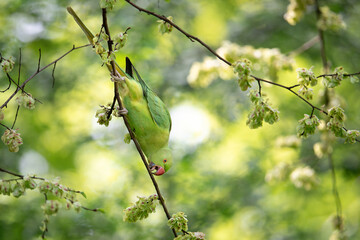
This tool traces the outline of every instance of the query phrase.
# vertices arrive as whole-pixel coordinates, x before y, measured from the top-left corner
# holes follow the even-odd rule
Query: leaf
[[[86,199],[87,199],[87,197],[84,191],[83,193],[81,190],[80,194]]]
[[[97,212],[101,212],[101,213],[105,214],[105,210],[101,208],[97,208],[96,210]]]

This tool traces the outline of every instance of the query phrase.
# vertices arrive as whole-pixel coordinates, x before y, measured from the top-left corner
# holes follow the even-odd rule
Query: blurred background
[[[315,145],[323,139],[319,132],[305,140],[296,139],[296,125],[304,113],[311,114],[311,109],[288,91],[279,88],[262,85],[274,108],[280,109],[280,121],[273,125],[264,124],[262,128],[251,130],[246,125],[247,116],[252,107],[245,92],[241,91],[230,69],[223,66],[204,48],[175,31],[164,35],[159,34],[157,19],[139,12],[121,0],[109,15],[110,29],[114,35],[130,27],[127,45],[116,54],[119,65],[124,66],[126,55],[130,58],[143,78],[168,106],[173,122],[170,145],[174,153],[174,164],[170,172],[157,179],[171,213],[185,212],[189,220],[189,230],[204,232],[209,240],[266,239],[276,240],[295,239],[328,239],[333,232],[332,219],[336,211],[328,160]],[[133,144],[125,144],[123,140],[126,131],[121,119],[113,119],[108,127],[98,125],[94,114],[99,107],[112,101],[113,92],[107,69],[101,66],[101,59],[89,48],[82,48],[73,52],[58,63],[55,72],[55,85],[52,89],[51,69],[42,72],[26,86],[26,90],[43,102],[33,110],[21,109],[16,123],[24,142],[18,153],[10,153],[5,145],[0,146],[0,167],[24,174],[31,173],[51,179],[59,176],[64,185],[86,192],[88,199],[81,199],[82,204],[90,208],[103,207],[105,214],[82,211],[78,213],[61,209],[57,216],[50,218],[48,239],[172,239],[172,233],[167,226],[165,215],[160,207],[148,219],[135,223],[123,223],[123,210],[137,200],[136,196],[145,196],[156,193]],[[290,53],[317,35],[315,11],[311,7],[300,23],[292,27],[283,18],[289,2],[269,0],[183,1],[142,0],[135,2],[143,7],[174,18],[174,22],[216,49],[222,47],[231,52],[236,48],[258,49],[264,55],[268,47],[281,57],[282,64],[292,65],[292,70],[275,69],[261,57],[257,61],[255,75],[290,86],[296,84],[296,67],[313,67],[316,75],[323,74],[319,44],[296,56],[294,60],[287,59]],[[42,50],[41,66],[53,61],[72,47],[87,44],[87,40],[65,9],[71,5],[93,32],[98,32],[101,25],[101,10],[97,1],[72,0],[1,0],[0,5],[0,51],[4,57],[14,56],[18,60],[20,47],[22,51],[22,82],[37,70],[38,48]],[[343,139],[335,139],[331,145],[345,221],[346,234],[352,239],[360,239],[360,204],[359,197],[360,151],[359,144],[345,144]],[[359,24],[360,2],[353,0],[334,0],[325,2],[334,11],[340,13],[348,27],[338,32],[326,32],[325,38],[327,54],[332,67],[343,66],[348,73],[359,72]],[[44,201],[43,196],[36,191],[29,191],[21,199],[0,195],[0,240],[37,239],[41,233],[39,227],[43,218],[41,207]],[[350,129],[360,129],[359,98],[360,85],[343,81],[332,98],[343,107],[347,115],[346,126]],[[304,187],[289,176],[290,172],[306,166],[310,168],[311,187]],[[12,101],[8,106],[4,123],[11,126],[17,105]],[[322,106],[320,86],[314,89],[316,105]],[[6,76],[1,74],[0,89],[5,89],[8,84]],[[10,96],[11,91],[0,95],[1,104]],[[199,72],[199,66],[210,71]],[[325,117],[316,112],[317,117]]]

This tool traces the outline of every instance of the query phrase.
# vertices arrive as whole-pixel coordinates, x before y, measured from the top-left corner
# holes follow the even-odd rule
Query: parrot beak
[[[154,175],[159,176],[165,173],[165,171],[163,167],[153,164],[155,163],[150,163],[149,166],[151,171]]]

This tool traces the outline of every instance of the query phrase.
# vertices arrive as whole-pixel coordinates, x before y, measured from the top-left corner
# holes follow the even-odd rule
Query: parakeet
[[[126,58],[126,71],[122,70],[116,62],[116,76],[112,76],[118,83],[119,89],[119,93],[127,110],[124,116],[128,121],[131,128],[148,160],[151,171],[156,175],[161,175],[168,171],[172,164],[172,155],[171,151],[168,147],[168,143],[171,126],[171,118],[168,110],[163,102],[149,87],[142,79],[137,71],[131,62],[129,58]],[[89,41],[93,45],[94,36],[75,13],[71,7],[67,7],[68,11],[74,18],[77,23],[86,35]],[[107,64],[109,70],[112,72],[111,64]]]

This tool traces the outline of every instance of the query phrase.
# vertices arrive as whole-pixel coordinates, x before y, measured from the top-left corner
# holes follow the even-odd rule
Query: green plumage
[[[126,71],[122,70],[116,62],[116,70],[125,80],[118,83],[119,89],[119,93],[128,112],[124,117],[128,120],[129,124],[137,139],[141,147],[148,159],[149,163],[154,163],[155,166],[161,167],[166,171],[171,167],[172,161],[172,155],[168,145],[169,135],[171,128],[171,120],[170,115],[165,105],[162,101],[149,87],[142,79],[137,71],[131,62],[129,58],[126,58]],[[73,10],[69,6],[68,11],[72,16],[86,35],[90,43],[93,45],[93,40],[94,36],[82,22]],[[106,65],[111,73],[112,72],[112,68],[110,64]]]

